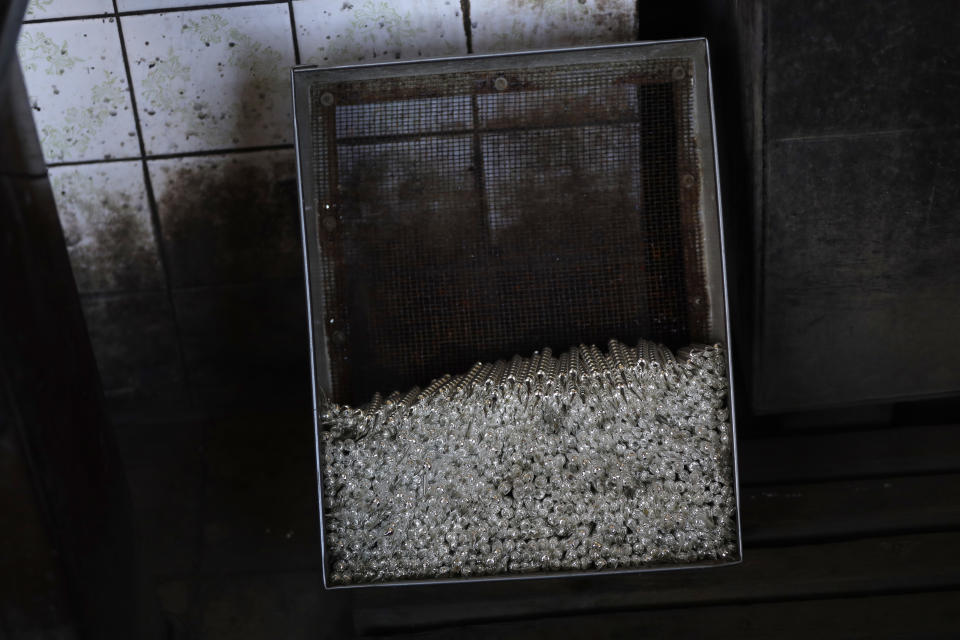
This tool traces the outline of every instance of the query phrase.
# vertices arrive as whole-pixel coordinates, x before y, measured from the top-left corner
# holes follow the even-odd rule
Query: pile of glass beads
[[[548,348],[529,357],[476,365],[466,375],[441,377],[425,388],[375,399],[361,409],[331,404],[323,411],[320,444],[326,541],[334,585],[412,579],[451,578],[568,570],[580,571],[733,560],[738,550],[732,449],[725,354],[722,345],[689,347],[676,353],[646,340],[632,348],[611,340],[607,353],[583,344],[554,359]]]

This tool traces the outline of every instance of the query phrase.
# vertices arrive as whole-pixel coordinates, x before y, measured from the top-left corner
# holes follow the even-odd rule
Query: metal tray
[[[575,344],[649,338],[676,348],[694,342],[724,344],[727,348],[734,469],[736,475],[735,415],[721,207],[718,188],[709,53],[705,38],[326,68],[296,67],[292,77],[302,231],[311,344],[315,429],[325,403],[363,404],[376,391],[404,390],[446,373],[459,373],[478,360],[492,360],[551,346],[559,351]],[[720,562],[627,569],[409,581],[349,586],[537,578],[717,566]],[[324,583],[329,562],[324,545]],[[321,543],[324,535],[321,494]]]

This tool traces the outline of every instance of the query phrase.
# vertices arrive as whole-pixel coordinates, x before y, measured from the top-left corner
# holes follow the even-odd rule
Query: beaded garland
[[[582,345],[554,358],[548,348],[529,357],[476,365],[465,375],[439,378],[426,388],[375,400],[359,409],[331,404],[323,411],[320,441],[326,535],[334,584],[574,570],[595,570],[732,560],[737,554],[737,527],[725,352],[721,345],[690,347],[675,354],[655,343],[642,341],[634,348],[611,340],[608,352]]]

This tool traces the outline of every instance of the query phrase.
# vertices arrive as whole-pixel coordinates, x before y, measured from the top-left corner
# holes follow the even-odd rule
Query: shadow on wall
[[[295,156],[292,148],[148,160],[147,164],[156,205],[160,250],[169,285],[174,344],[158,341],[151,345],[130,344],[129,348],[153,351],[154,356],[140,360],[161,363],[152,378],[161,378],[179,369],[182,373],[169,378],[187,389],[189,400],[204,407],[269,403],[283,397],[306,399],[310,393],[309,348],[296,190]],[[484,26],[505,29],[486,48],[492,50],[552,47],[629,40],[634,29],[632,17],[622,3],[591,3],[591,16],[566,21],[557,19],[540,32],[517,26],[523,8],[518,6],[509,30],[489,16],[475,32],[483,45]],[[236,105],[258,105],[265,99],[263,83],[253,78],[233,88]],[[150,383],[149,372],[129,372]],[[570,15],[586,12],[576,1]],[[106,352],[112,349],[108,335],[101,341]],[[549,12],[549,6],[533,6],[537,13]],[[114,359],[121,368],[125,359],[118,353]],[[172,355],[179,359],[179,367],[170,367]]]
[[[185,379],[197,399],[207,402],[238,401],[258,403],[257,394],[276,396],[288,391],[306,398],[309,380],[307,325],[300,245],[294,156],[292,150],[277,150],[154,161],[148,164],[154,185],[163,247],[182,352]]]
[[[58,205],[106,394],[124,408],[146,411],[171,399],[212,404],[254,401],[286,393],[308,398],[309,353],[298,222],[295,167],[286,102],[289,66],[297,61],[325,64],[525,49],[631,41],[636,35],[637,4],[628,0],[552,0],[548,2],[490,0],[467,2],[329,3],[319,0],[234,6],[184,2],[178,11],[147,10],[117,17],[83,18],[68,9],[37,3],[24,32],[31,38],[21,49],[47,159],[71,164],[50,169],[66,179]],[[108,84],[115,113],[84,119],[83,135],[90,145],[55,149],[46,129],[60,130],[70,114],[83,116]],[[141,153],[147,154],[145,181]]]
[[[309,349],[299,231],[294,152],[281,149],[153,160],[147,162],[156,202],[160,249],[170,287],[169,293],[157,288],[115,296],[96,296],[85,300],[85,310],[106,393],[119,406],[153,400],[163,403],[172,398],[209,409],[228,404],[258,405],[270,398],[289,398],[306,403],[309,396]],[[117,268],[111,262],[135,257],[128,252],[103,254],[104,268]],[[116,236],[115,224],[106,222],[99,226],[98,235]]]

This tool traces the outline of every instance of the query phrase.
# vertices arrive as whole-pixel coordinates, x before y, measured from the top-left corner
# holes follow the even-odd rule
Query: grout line
[[[472,31],[472,27],[470,15],[470,5],[469,0],[461,0],[461,12],[463,20],[467,51],[468,55],[473,53]]]
[[[952,132],[960,128],[955,126],[934,126],[862,131],[829,133],[772,138],[767,142],[772,143],[779,143],[824,141],[847,138],[878,137],[882,136],[915,133],[946,132]]]
[[[266,151],[289,150],[294,148],[294,144],[280,144],[278,145],[266,145],[249,147],[225,148],[184,152],[126,157],[49,163],[46,167],[51,168],[117,162],[127,162],[144,160],[148,161],[210,156],[261,152]]]
[[[294,8],[292,0],[288,0],[288,12],[289,14],[295,61],[297,65],[301,65],[301,57],[299,44],[297,35]]]
[[[170,310],[176,344],[177,358],[184,386],[189,397],[191,388],[182,341],[181,331],[174,302],[171,284],[169,262],[162,236],[158,209],[147,162],[144,138],[138,111],[131,71],[119,14],[117,0],[112,0],[114,9],[117,15],[116,21],[122,56],[141,157],[141,163],[154,238],[157,246],[158,260],[164,277],[166,297]]]
[[[258,6],[264,5],[283,4],[291,0],[245,0],[247,1],[233,3],[229,2],[205,5],[188,5],[151,9],[120,11],[114,2],[114,12],[98,14],[87,14],[62,17],[40,18],[23,21],[23,24],[35,24],[75,20],[125,17],[205,10],[227,9],[235,7]]]
[[[164,154],[145,155],[145,160],[149,161],[220,155],[227,155],[235,153],[252,153],[264,151],[291,150],[295,147],[291,142],[285,144],[256,146],[235,148],[223,148]]]
[[[416,634],[429,634],[433,632],[449,632],[449,637],[461,637],[468,634],[469,630],[477,631],[489,627],[514,623],[572,620],[576,618],[600,620],[605,616],[624,615],[641,615],[645,613],[662,612],[696,611],[716,607],[753,607],[766,604],[817,603],[838,600],[873,600],[903,596],[949,593],[960,595],[960,584],[955,581],[945,584],[934,584],[920,583],[911,587],[862,588],[837,592],[823,589],[812,591],[774,595],[735,595],[642,604],[626,604],[585,609],[572,609],[544,611],[523,611],[484,617],[463,618],[456,620],[436,620],[429,622],[411,622],[401,626],[372,624],[361,629],[361,637],[412,637]],[[672,573],[676,573],[678,569],[668,569]],[[473,633],[469,637],[480,637]],[[599,623],[597,629],[603,628]]]
[[[495,134],[504,135],[534,131],[551,131],[561,129],[575,129],[583,127],[583,123],[565,124],[542,124],[519,126],[480,126],[478,122],[475,126],[467,129],[457,129],[439,130],[426,133],[422,132],[387,134],[378,134],[342,137],[336,140],[337,144],[345,146],[391,143],[420,139],[425,137],[436,138],[464,137],[473,134]],[[615,127],[625,125],[635,125],[639,120],[635,117],[628,118],[592,121],[589,125],[599,127]]]
[[[749,550],[758,549],[780,549],[797,546],[823,546],[880,539],[885,538],[935,536],[940,534],[957,532],[959,527],[953,521],[946,524],[937,524],[901,527],[872,524],[869,529],[844,531],[832,533],[824,533],[812,532],[800,535],[774,535],[769,538],[760,538],[753,540],[744,539],[744,548]]]
[[[149,9],[118,12],[118,16],[135,16],[156,14],[160,13],[183,12],[206,10],[228,9],[234,7],[257,6],[264,5],[283,4],[289,0],[247,0],[243,2],[226,2],[214,4],[198,5],[186,5],[170,7],[165,7],[161,9]]]
[[[302,287],[302,273],[297,275],[279,276],[255,280],[226,282],[182,286],[173,288],[174,293],[194,293],[213,290],[234,289],[240,289],[256,287],[270,288],[275,290],[278,286],[299,284],[297,285]]]
[[[640,33],[640,17],[643,6],[643,0],[636,0],[635,7],[634,5],[635,12],[633,29],[634,35],[634,39],[638,41],[641,40]]]
[[[47,168],[50,169],[61,167],[66,167],[88,165],[106,163],[131,162],[138,162],[142,160],[142,156],[138,155],[136,156],[114,157],[98,159],[73,161],[53,162],[47,164]]]
[[[273,287],[302,282],[302,275],[279,276],[242,281],[229,281],[181,286],[171,286],[170,288],[173,294],[184,293],[194,293],[206,291],[217,291],[225,289],[238,289],[254,287]],[[84,300],[96,301],[116,299],[128,296],[137,296],[166,293],[166,288],[147,288],[143,289],[105,290],[96,290],[79,292],[80,297]]]
[[[108,12],[110,13],[94,14],[85,14],[72,16],[60,17],[42,18],[26,20],[23,21],[22,25],[40,24],[60,22],[75,20],[107,19],[116,20],[116,12]]]
[[[81,300],[87,302],[105,301],[120,299],[125,297],[142,296],[165,293],[165,288],[154,288],[150,289],[134,289],[113,291],[105,290],[84,291],[79,293]]]
[[[753,279],[755,307],[753,321],[752,359],[751,363],[752,369],[751,400],[754,408],[762,403],[764,389],[759,377],[755,373],[761,370],[764,360],[764,344],[765,328],[764,315],[766,300],[765,287],[767,282],[765,278],[768,216],[766,210],[768,190],[768,133],[766,108],[768,37],[767,22],[768,10],[760,4],[755,11],[759,13],[758,38],[759,57],[757,73],[759,86],[753,89],[759,92],[759,116],[754,112],[754,117],[759,119],[758,127],[759,139],[759,167],[753,170],[759,181],[758,191],[754,214],[754,245],[756,252],[756,263]]]
[[[32,180],[45,178],[49,177],[48,172],[38,173],[11,171],[6,171],[4,172],[0,172],[0,176],[20,180]]]
[[[486,175],[482,146],[478,98],[475,90],[471,95],[471,114],[473,129],[471,140],[475,186],[478,195],[481,223],[488,238],[495,239],[495,230],[491,227],[489,199],[487,192]]]
[[[864,471],[832,476],[804,477],[800,476],[788,477],[782,479],[764,478],[752,480],[748,472],[746,480],[740,478],[740,488],[742,493],[746,489],[755,490],[804,485],[824,485],[850,483],[862,481],[874,481],[888,478],[907,479],[934,476],[955,475],[960,474],[960,470],[954,465],[934,468],[908,469],[889,469],[878,471]]]
[[[186,612],[186,623],[188,627],[188,637],[193,637],[202,624],[203,613],[206,608],[206,595],[203,578],[206,552],[205,527],[209,511],[208,488],[210,469],[209,460],[210,440],[209,417],[204,417],[200,424],[200,440],[202,452],[200,459],[200,476],[198,502],[198,516],[195,533],[196,552],[193,561],[189,585],[189,597]]]

